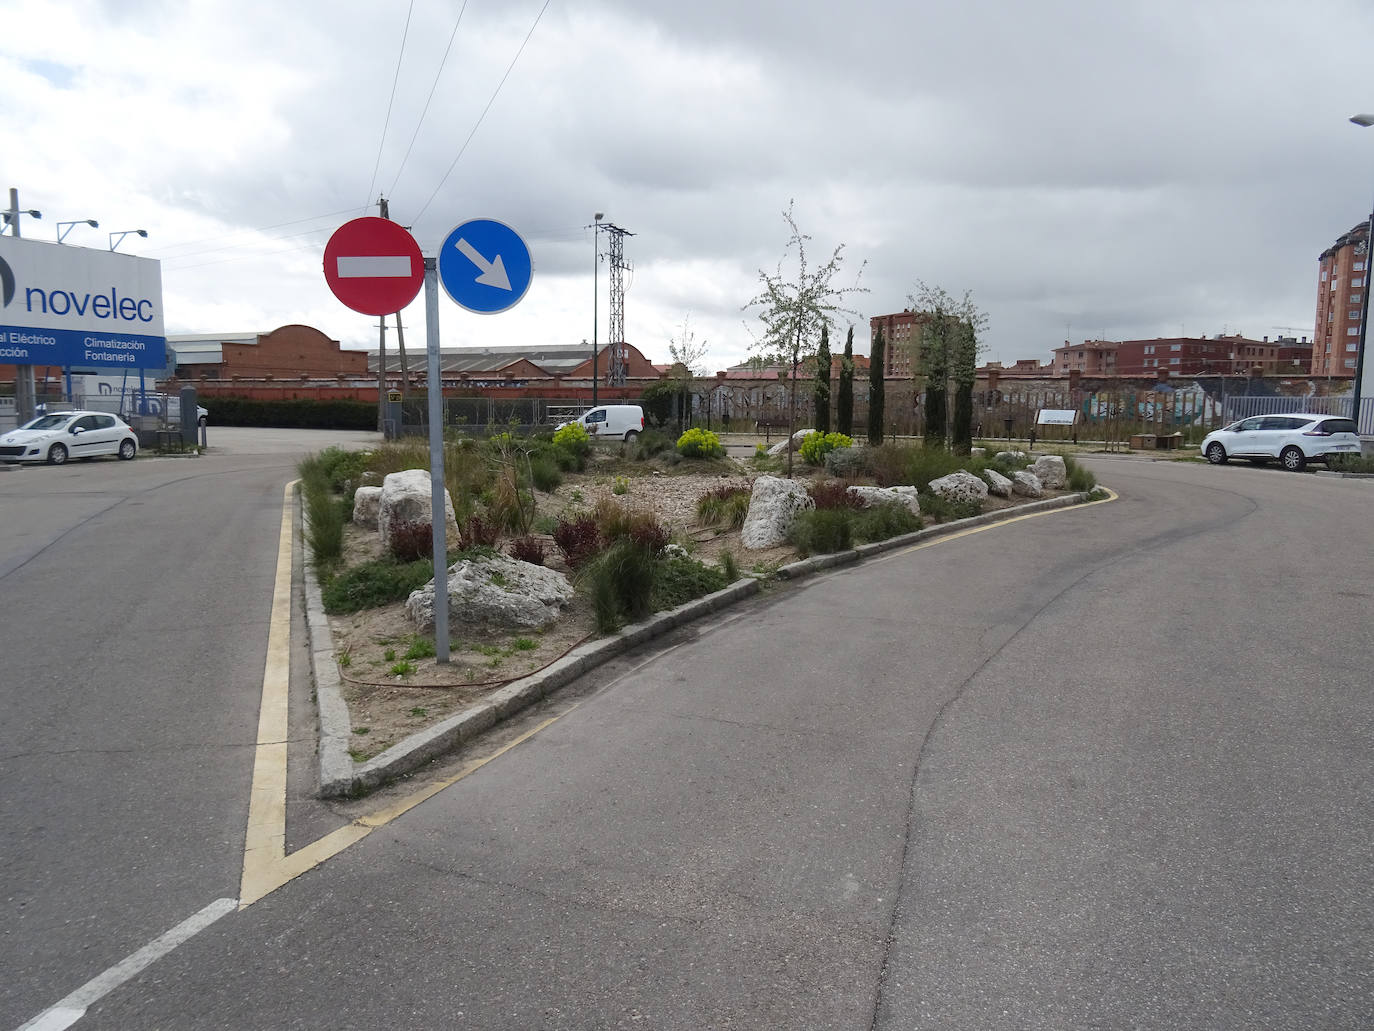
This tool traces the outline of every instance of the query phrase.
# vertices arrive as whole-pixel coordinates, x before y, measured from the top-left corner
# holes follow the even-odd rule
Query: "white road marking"
[[[238,903],[237,899],[218,899],[109,969],[97,976],[21,1027],[17,1031],[61,1031],[70,1027],[84,1016],[88,1008],[109,993],[222,917],[236,910]]]
[[[337,274],[339,278],[409,278],[412,274],[412,260],[410,256],[337,256]]]

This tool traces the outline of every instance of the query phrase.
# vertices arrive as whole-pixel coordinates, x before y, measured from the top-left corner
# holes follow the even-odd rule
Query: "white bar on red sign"
[[[337,275],[341,278],[407,278],[412,275],[411,260],[410,256],[338,256],[337,261]]]

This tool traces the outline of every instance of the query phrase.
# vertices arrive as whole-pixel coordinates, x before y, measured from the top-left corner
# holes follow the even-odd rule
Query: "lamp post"
[[[97,220],[91,219],[60,222],[56,223],[57,237],[57,242],[61,244],[74,226],[78,224],[85,224],[93,228],[98,228],[99,224]],[[68,228],[63,229],[64,226]]]
[[[148,232],[144,229],[138,229],[134,230],[110,233],[109,238],[110,242],[109,249],[114,252],[126,236],[135,234],[144,238],[148,238]]]
[[[1357,433],[1361,431],[1362,382],[1366,367],[1366,343],[1370,304],[1369,300],[1371,271],[1370,267],[1374,254],[1374,210],[1372,210],[1367,226],[1365,246],[1364,279],[1352,402],[1352,417],[1356,423]],[[1367,128],[1374,125],[1374,114],[1358,114],[1348,119],[1354,124]]]
[[[593,360],[592,377],[592,398],[593,408],[598,404],[598,289],[599,241],[600,224],[605,214],[597,211],[594,215],[593,231],[594,251],[594,325],[592,339]]]

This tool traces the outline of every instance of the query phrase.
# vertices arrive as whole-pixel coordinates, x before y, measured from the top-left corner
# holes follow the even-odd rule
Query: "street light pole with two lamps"
[[[1366,344],[1370,305],[1369,299],[1371,284],[1371,265],[1374,261],[1374,209],[1372,209],[1367,225],[1361,312],[1358,336],[1357,351],[1352,403],[1352,417],[1356,423],[1357,432],[1365,433],[1361,413],[1363,394],[1363,379],[1366,367]],[[1352,123],[1365,128],[1374,126],[1374,114],[1358,114],[1348,119]],[[1368,431],[1374,433],[1374,425]]]

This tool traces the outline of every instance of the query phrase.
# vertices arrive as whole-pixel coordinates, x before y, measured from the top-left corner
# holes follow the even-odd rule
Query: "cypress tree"
[[[852,324],[848,330],[840,372],[837,400],[837,431],[845,435],[853,437],[853,377],[854,373],[853,352],[853,329]]]
[[[870,389],[868,419],[868,441],[870,445],[877,446],[883,442],[884,432],[884,383],[883,374],[885,358],[885,343],[881,326],[873,337],[871,348],[870,365]]]
[[[816,430],[822,433],[829,433],[831,429],[830,414],[830,374],[832,361],[829,347],[828,326],[822,325],[820,342],[816,357],[816,368],[814,392],[815,424]]]

